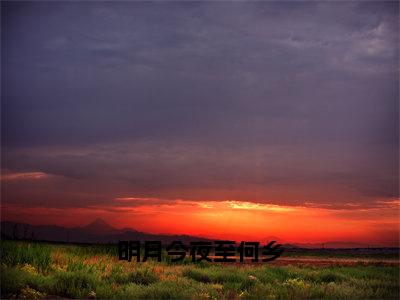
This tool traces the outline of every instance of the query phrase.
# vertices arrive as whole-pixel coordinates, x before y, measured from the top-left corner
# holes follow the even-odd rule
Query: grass
[[[145,263],[118,261],[116,249],[110,246],[87,246],[65,245],[11,241],[1,241],[1,298],[23,298],[36,299],[48,297],[120,299],[269,299],[397,299],[399,294],[399,265],[356,265],[313,266],[308,265],[298,266],[294,265],[276,266],[260,263],[255,265],[243,264],[244,265],[205,263],[194,264],[186,261],[182,263],[173,263],[166,261],[159,263],[151,260]]]
[[[1,245],[1,262],[7,265],[13,265],[28,264],[34,266],[42,271],[46,271],[50,267],[51,259],[50,255],[51,253],[51,248],[48,246],[43,244],[27,243],[15,243],[7,241],[3,241]]]

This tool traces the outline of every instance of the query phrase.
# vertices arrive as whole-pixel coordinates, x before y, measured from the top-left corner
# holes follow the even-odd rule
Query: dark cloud
[[[390,198],[398,195],[398,36],[398,2],[356,2],[347,3],[212,2],[153,2],[80,2],[58,3],[32,2],[2,2],[2,148],[2,168],[19,171],[40,171],[64,178],[55,187],[60,194],[30,197],[28,191],[22,198],[37,203],[46,197],[63,205],[69,201],[84,204],[104,201],[129,194],[170,198],[238,198],[250,201],[297,204],[309,201],[316,203],[362,201],[368,206],[379,198]],[[86,198],[72,196],[84,189]],[[9,192],[8,201],[19,198]],[[101,183],[100,192],[94,189]]]

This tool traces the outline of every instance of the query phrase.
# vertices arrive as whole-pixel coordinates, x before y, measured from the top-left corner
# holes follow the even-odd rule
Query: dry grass
[[[397,299],[399,291],[398,260],[376,259],[321,257],[283,257],[272,264],[225,264],[206,263],[196,264],[160,262],[150,261],[143,263],[121,261],[107,249],[99,247],[83,248],[76,246],[41,244],[32,245],[28,243],[3,241],[1,246],[2,260],[1,293],[2,297],[13,297],[35,299],[46,297],[118,299],[120,298],[139,299],[319,299],[323,298],[336,299]]]

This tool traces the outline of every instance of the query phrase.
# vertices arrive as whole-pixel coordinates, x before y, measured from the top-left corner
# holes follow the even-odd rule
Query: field
[[[91,246],[43,243],[33,243],[18,241],[1,241],[1,298],[107,298],[152,299],[306,299],[399,299],[399,266],[398,253],[366,253],[360,254],[355,251],[346,252],[322,250],[318,251],[288,251],[273,263],[240,263],[222,264],[202,262],[198,263],[187,262],[173,263],[163,258],[163,262],[150,261],[137,263],[118,260],[116,247],[95,245]]]

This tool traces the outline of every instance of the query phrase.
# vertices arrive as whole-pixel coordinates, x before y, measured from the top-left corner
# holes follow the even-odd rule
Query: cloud
[[[6,170],[3,173],[2,171],[1,180],[18,180],[16,181],[23,180],[37,180],[46,178],[50,175],[45,174],[47,173],[39,172],[10,172]]]
[[[7,201],[36,205],[42,202],[56,206],[108,203],[116,198],[133,197],[169,199],[235,200],[284,205],[299,205],[312,202],[317,205],[359,203],[367,207],[398,196],[398,26],[398,2],[303,3],[244,2],[168,3],[123,2],[113,3],[72,2],[68,3],[2,3],[2,40],[4,45],[2,55],[2,110],[2,167],[20,173],[41,172],[53,177],[40,182],[17,185],[7,181]]]
[[[22,201],[38,203],[45,198],[54,201],[54,205],[77,205],[91,205],[97,201],[104,203],[114,199],[135,200],[138,196],[142,201],[156,199],[219,200],[236,200],[285,205],[300,205],[310,202],[323,206],[334,203],[338,208],[352,202],[363,203],[366,207],[375,205],[376,200],[395,198],[399,189],[392,157],[382,160],[386,153],[384,147],[376,148],[376,159],[371,160],[370,153],[342,152],[337,149],[337,143],[326,144],[324,148],[315,145],[277,146],[270,145],[257,147],[244,145],[236,148],[198,144],[148,142],[102,144],[92,146],[68,148],[62,147],[40,147],[14,150],[4,153],[6,166],[19,172],[40,172],[51,175],[53,179],[42,186],[41,195],[38,190],[30,185],[25,189],[21,184],[9,189],[8,198],[12,199],[13,192],[26,193]],[[29,196],[33,188],[35,192],[36,200]]]

